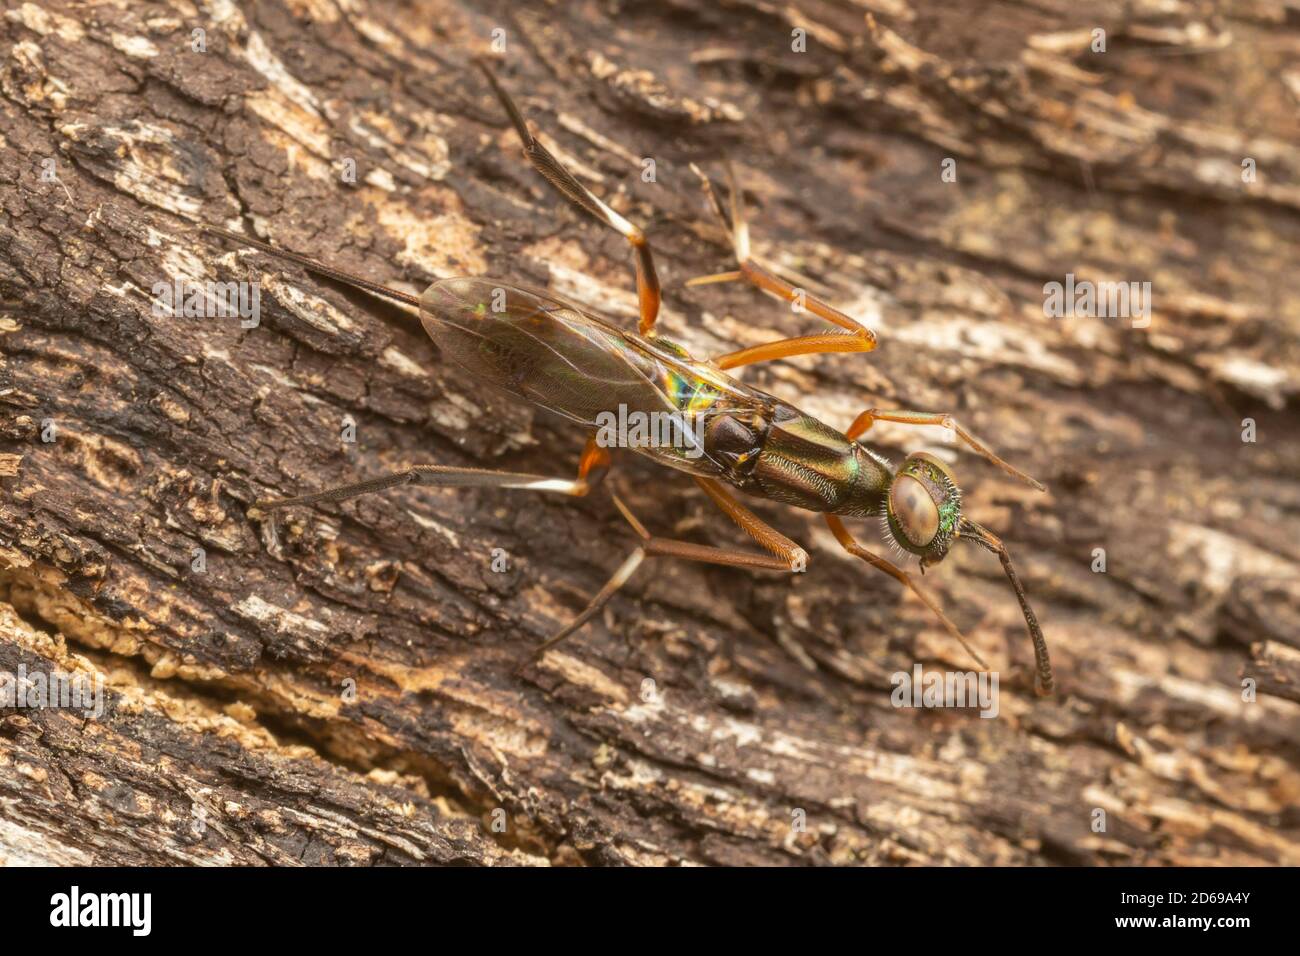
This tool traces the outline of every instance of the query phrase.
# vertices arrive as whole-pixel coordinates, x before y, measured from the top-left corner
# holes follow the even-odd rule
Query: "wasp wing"
[[[698,474],[717,475],[723,467],[705,452],[702,440],[709,417],[740,408],[751,411],[758,405],[754,396],[733,380],[653,341],[620,329],[572,304],[543,293],[485,278],[458,277],[436,281],[421,297],[421,322],[443,353],[477,376],[525,400],[558,413],[589,428],[599,428],[614,420],[676,424],[677,441],[645,445],[631,440],[627,446],[677,468]]]

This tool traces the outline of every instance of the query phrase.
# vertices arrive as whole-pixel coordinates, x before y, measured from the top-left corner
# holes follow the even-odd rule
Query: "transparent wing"
[[[594,429],[614,415],[660,413],[671,414],[688,424],[681,447],[639,447],[635,449],[676,467],[697,473],[717,474],[721,466],[711,461],[698,441],[710,416],[740,409],[752,410],[759,404],[754,396],[732,380],[633,333],[625,332],[563,300],[488,278],[454,278],[437,281],[421,296],[421,316],[425,329],[445,355],[483,379],[522,398]]]

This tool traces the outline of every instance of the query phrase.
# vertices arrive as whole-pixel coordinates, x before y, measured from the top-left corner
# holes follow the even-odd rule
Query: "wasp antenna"
[[[998,537],[977,523],[967,518],[963,518],[960,527],[960,534],[978,543],[998,556],[1005,573],[1015,592],[1033,643],[1036,663],[1036,692],[1041,696],[1048,696],[1054,691],[1054,679],[1050,659],[1045,639],[1035,614],[1028,602],[1026,593],[1013,565],[1009,552]]]

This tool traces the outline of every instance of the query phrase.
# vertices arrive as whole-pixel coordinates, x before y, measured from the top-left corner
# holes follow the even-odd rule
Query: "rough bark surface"
[[[7,3],[0,39],[0,671],[74,669],[105,676],[109,707],[99,720],[65,709],[0,710],[0,855],[6,862],[187,863],[605,863],[1300,864],[1300,375],[1300,10],[1292,0],[1239,3],[987,3],[860,0],[519,4],[177,1],[169,3]],[[605,490],[581,501],[525,493],[407,489],[267,520],[246,513],[257,496],[298,493],[416,463],[457,463],[570,476],[585,435],[486,390],[446,361],[403,311],[194,232],[195,221],[219,222],[410,291],[450,274],[490,274],[547,287],[632,323],[636,309],[626,244],[562,203],[531,170],[469,60],[502,28],[507,43],[500,72],[546,140],[608,201],[651,233],[665,287],[664,330],[701,356],[821,327],[745,286],[682,287],[685,278],[732,267],[687,164],[733,160],[748,191],[756,250],[874,327],[883,343],[872,355],[806,358],[744,370],[743,377],[842,427],[871,404],[951,412],[1052,491],[1033,493],[927,430],[879,425],[869,439],[888,456],[928,448],[953,460],[972,515],[1007,538],[1044,625],[1058,672],[1056,697],[1032,696],[1028,638],[995,560],[961,549],[924,579],[1002,676],[999,716],[891,706],[894,672],[972,666],[919,603],[838,550],[819,520],[771,505],[757,510],[813,553],[799,578],[662,562],[641,573],[594,624],[534,665],[527,650],[580,608],[632,546]],[[623,454],[611,477],[652,531],[717,545],[745,542],[687,479]],[[1077,279],[1151,281],[1152,321],[1044,317],[1043,283]],[[261,282],[261,324],[155,315],[152,286],[176,279]]]

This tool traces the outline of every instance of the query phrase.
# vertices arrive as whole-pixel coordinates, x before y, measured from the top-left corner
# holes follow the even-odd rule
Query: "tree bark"
[[[176,863],[783,864],[1300,864],[1300,449],[1295,411],[1300,380],[1300,16],[1292,2],[1263,0],[1210,16],[1201,5],[920,3],[915,0],[603,4],[292,2],[10,3],[0,21],[0,292],[0,673],[75,671],[106,681],[105,714],[34,707],[0,710],[0,856],[10,862]],[[973,667],[919,602],[841,551],[818,518],[759,502],[755,510],[813,554],[801,577],[653,560],[591,625],[535,663],[530,649],[583,607],[635,542],[604,490],[580,501],[523,492],[409,488],[266,519],[249,505],[427,462],[571,475],[586,435],[489,390],[446,360],[404,311],[193,229],[220,223],[411,292],[444,275],[485,274],[545,287],[631,325],[637,310],[626,243],[560,201],[525,162],[499,108],[468,61],[504,39],[499,72],[545,140],[601,197],[649,232],[665,288],[662,331],[701,357],[822,328],[744,285],[683,286],[690,276],[734,268],[689,166],[734,161],[746,190],[756,251],[877,330],[878,351],[754,366],[741,377],[842,428],[867,406],[948,411],[1051,491],[1032,492],[928,429],[877,425],[866,439],[890,458],[926,448],[954,463],[968,513],[1009,542],[1055,657],[1058,694],[1034,698],[1030,648],[1014,598],[991,556],[962,548],[923,579],[1000,675],[998,712],[893,707],[894,674]],[[749,544],[686,478],[623,453],[609,479],[653,532],[725,547]],[[177,280],[259,283],[261,323],[158,315],[154,285]],[[1150,281],[1151,320],[1046,316],[1044,283]]]

